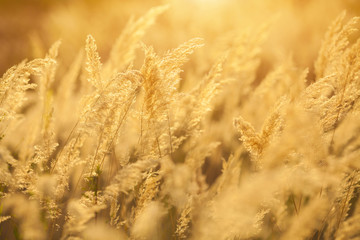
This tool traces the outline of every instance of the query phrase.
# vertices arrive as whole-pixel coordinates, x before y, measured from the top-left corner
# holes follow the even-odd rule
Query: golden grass
[[[33,60],[24,60],[12,67],[6,66],[12,63],[0,61],[0,67],[7,68],[0,81],[0,239],[263,239],[359,239],[360,129],[360,64],[359,15],[360,5],[353,1],[298,0],[210,1],[167,0],[142,3],[138,1],[92,1],[38,2],[38,30],[22,28],[17,30],[31,35],[19,41],[30,42],[28,51],[33,50]],[[21,15],[21,5],[4,1],[3,6]],[[0,32],[13,31],[11,23],[7,29],[0,26]],[[21,47],[15,43],[7,46]],[[50,42],[55,42],[46,50]]]

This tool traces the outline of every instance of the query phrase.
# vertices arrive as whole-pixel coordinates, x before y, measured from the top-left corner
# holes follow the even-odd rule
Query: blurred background
[[[309,67],[311,77],[313,61],[316,57],[321,40],[328,26],[340,12],[346,10],[348,18],[360,14],[360,3],[356,0],[211,0],[111,0],[103,1],[83,0],[0,0],[0,71],[1,75],[11,66],[18,63],[25,58],[30,59],[43,56],[51,44],[61,38],[62,44],[60,49],[61,69],[65,69],[83,46],[87,34],[92,34],[97,41],[101,57],[106,60],[110,48],[130,17],[138,18],[152,7],[165,4],[170,4],[169,10],[159,18],[155,25],[148,31],[143,41],[149,45],[153,45],[158,52],[170,49],[193,37],[204,37],[206,45],[204,51],[216,48],[220,50],[219,44],[223,38],[235,31],[245,31],[266,26],[269,30],[267,39],[264,43],[259,72],[260,77],[265,75],[273,64],[287,58],[290,52],[298,67]],[[212,54],[207,54],[207,58],[211,58]]]

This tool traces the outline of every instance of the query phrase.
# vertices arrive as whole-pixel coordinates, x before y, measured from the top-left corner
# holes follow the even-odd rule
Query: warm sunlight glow
[[[19,240],[169,240],[357,240],[360,235],[360,23],[360,2],[356,0],[98,0],[0,0],[0,239]]]

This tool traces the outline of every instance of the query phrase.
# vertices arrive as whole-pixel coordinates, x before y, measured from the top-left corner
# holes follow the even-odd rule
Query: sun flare
[[[343,240],[358,239],[360,235],[360,33],[360,2],[351,0],[131,0],[116,1],[76,0],[2,0],[0,4],[0,148],[0,239],[44,240],[49,239],[74,240],[113,240],[117,239],[148,240],[186,239],[203,240],[242,239],[246,240],[275,239]]]

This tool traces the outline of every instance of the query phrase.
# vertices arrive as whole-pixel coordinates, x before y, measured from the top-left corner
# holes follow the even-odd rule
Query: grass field
[[[0,239],[40,240],[45,239],[131,239],[136,240],[151,239],[244,239],[248,240],[273,239],[335,239],[339,240],[360,239],[360,101],[360,4],[355,0],[155,0],[148,1],[41,0],[0,1],[0,172]]]

